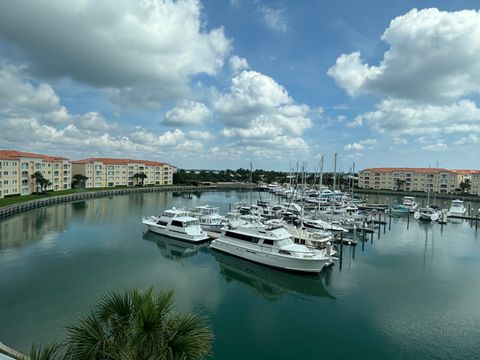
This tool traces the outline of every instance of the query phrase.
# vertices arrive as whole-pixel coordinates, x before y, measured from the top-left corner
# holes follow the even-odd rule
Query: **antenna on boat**
[[[331,221],[333,221],[333,215],[335,211],[335,199],[336,181],[336,177],[337,159],[337,153],[334,153],[334,165],[333,184],[333,195],[332,208],[332,212]]]

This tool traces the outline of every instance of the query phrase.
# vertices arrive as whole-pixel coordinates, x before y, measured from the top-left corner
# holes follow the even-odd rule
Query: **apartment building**
[[[393,190],[433,192],[442,193],[454,193],[459,187],[460,183],[467,178],[471,179],[471,184],[470,193],[479,195],[478,176],[479,171],[473,170],[450,170],[442,168],[369,168],[359,172],[359,180],[358,184],[359,188],[370,189],[382,189]],[[474,187],[474,178],[477,183]]]
[[[88,177],[86,184],[86,188],[125,186],[134,186],[142,181],[133,176],[137,173],[142,173],[147,176],[144,180],[144,185],[169,185],[173,183],[173,174],[177,169],[172,165],[160,162],[144,160],[123,159],[109,158],[89,158],[72,162],[73,174],[80,174]]]
[[[471,174],[471,187],[470,192],[473,194],[480,195],[480,171],[476,171],[475,173]]]
[[[32,174],[39,170],[43,177],[52,183],[46,189],[55,191],[67,189],[71,188],[71,164],[69,160],[63,157],[45,155],[33,153],[10,150],[0,150],[0,199],[5,196],[14,194],[27,195],[36,191],[36,187],[35,180],[31,178]]]

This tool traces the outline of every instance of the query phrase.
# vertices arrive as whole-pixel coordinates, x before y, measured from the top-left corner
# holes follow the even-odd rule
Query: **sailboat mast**
[[[430,180],[431,170],[430,172],[431,167],[429,163],[429,169],[427,179],[427,208],[430,204]]]
[[[252,205],[252,196],[253,180],[253,175],[252,166],[252,162],[250,162],[250,205]]]
[[[354,191],[355,174],[355,163],[354,161],[352,168],[352,176],[351,181],[352,179],[351,197],[351,201],[353,205]]]
[[[324,160],[324,156],[322,153],[321,160],[320,172],[319,187],[319,193],[318,200],[319,198],[318,205],[318,211],[320,211],[321,202],[321,198],[323,182],[323,172]]]
[[[333,220],[333,215],[335,211],[335,201],[336,193],[335,195],[336,187],[336,175],[337,157],[337,153],[335,153],[334,156],[334,165],[333,184],[333,194],[332,211],[332,215],[331,220]]]

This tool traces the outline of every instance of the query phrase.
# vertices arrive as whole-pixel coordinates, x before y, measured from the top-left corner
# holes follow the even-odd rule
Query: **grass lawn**
[[[8,206],[14,204],[22,202],[40,199],[50,197],[56,196],[67,195],[76,193],[94,191],[111,190],[127,188],[127,186],[120,187],[98,188],[76,189],[71,189],[52,192],[47,192],[46,194],[42,194],[36,195],[36,194],[20,196],[5,198],[0,199],[0,207]]]

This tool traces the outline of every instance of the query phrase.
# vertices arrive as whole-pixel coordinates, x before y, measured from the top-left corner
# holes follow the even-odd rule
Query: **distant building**
[[[459,188],[462,181],[469,179],[471,184],[470,193],[478,195],[480,190],[479,184],[480,178],[480,170],[450,170],[442,168],[370,168],[359,171],[359,179],[358,184],[359,188],[368,189],[378,189],[393,190],[430,192],[445,193],[454,193]]]
[[[124,186],[134,186],[141,182],[133,176],[137,173],[143,173],[147,176],[144,181],[144,185],[169,185],[173,183],[173,174],[177,168],[167,163],[145,160],[121,159],[113,158],[87,158],[89,159],[78,160],[72,162],[73,175],[80,174],[88,177],[86,184],[86,188]]]
[[[27,195],[36,191],[36,187],[35,180],[31,178],[32,174],[38,171],[42,174],[44,178],[50,181],[51,185],[47,186],[46,189],[56,191],[61,190],[70,189],[71,185],[71,162],[67,159],[63,157],[46,155],[12,150],[0,150],[0,199],[5,196],[14,194]]]

